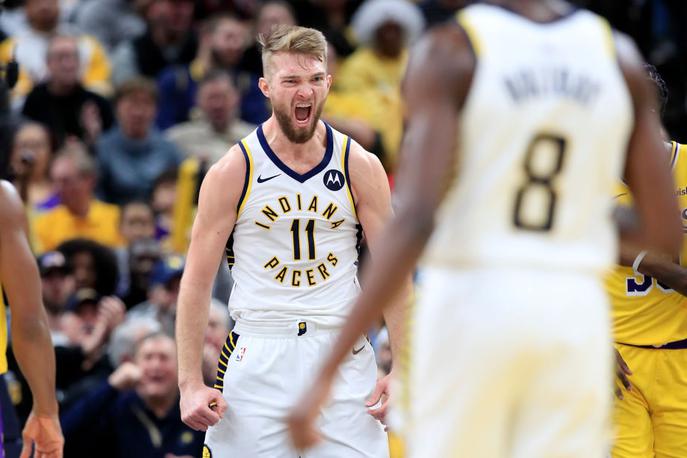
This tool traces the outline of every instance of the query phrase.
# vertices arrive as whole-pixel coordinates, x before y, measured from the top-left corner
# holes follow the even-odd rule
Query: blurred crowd
[[[178,409],[175,348],[173,339],[176,301],[199,187],[206,170],[231,146],[271,115],[269,104],[257,87],[263,69],[255,37],[277,24],[297,24],[321,29],[329,41],[329,70],[335,79],[322,118],[379,157],[391,176],[397,159],[402,133],[401,82],[410,44],[427,28],[450,18],[465,0],[8,0],[0,19],[0,65],[16,59],[20,70],[15,87],[0,84],[0,158],[25,202],[57,359],[57,379],[67,456],[126,456],[131,457],[198,456],[203,436],[181,424]],[[637,39],[644,54],[663,73],[671,93],[664,120],[673,138],[687,140],[685,69],[687,4],[681,0],[579,0]],[[231,324],[226,305],[231,286],[230,271],[223,264],[218,271],[204,349],[203,369],[209,386],[214,380],[218,356]],[[21,421],[28,415],[29,395],[16,368],[9,376],[9,391]],[[389,371],[390,357],[386,333],[374,334],[381,371]]]

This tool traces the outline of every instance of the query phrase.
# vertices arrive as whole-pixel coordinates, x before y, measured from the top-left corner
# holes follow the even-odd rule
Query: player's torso
[[[251,165],[247,174],[247,184],[232,237],[234,290],[230,299],[230,307],[235,318],[258,320],[288,320],[302,318],[325,322],[343,317],[359,289],[356,279],[360,233],[348,178],[348,158],[350,139],[327,126],[327,146],[322,161],[307,174],[298,174],[282,163],[269,146],[260,127],[241,142],[241,146]]]
[[[476,67],[459,125],[457,178],[439,212],[438,225],[425,260],[430,265],[453,267],[481,264],[530,264],[597,271],[612,261],[615,251],[615,238],[610,219],[611,199],[606,197],[620,173],[632,121],[631,99],[616,61],[610,26],[601,18],[582,10],[548,24],[538,24],[499,7],[475,4],[459,13],[458,21],[468,35],[476,55]]]
[[[652,277],[637,273],[630,267],[616,266],[606,279],[606,286],[612,305],[614,337],[617,342],[636,345],[660,345],[670,342],[687,339],[687,299]],[[671,146],[671,161],[675,186],[675,193],[682,211],[683,223],[687,232],[687,147],[673,142]],[[619,185],[617,202],[621,205],[631,205],[632,198],[627,187],[623,185]],[[687,267],[687,238],[686,236],[680,255],[680,263]]]

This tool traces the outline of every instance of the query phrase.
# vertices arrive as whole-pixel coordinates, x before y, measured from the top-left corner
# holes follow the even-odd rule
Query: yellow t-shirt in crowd
[[[54,249],[62,242],[75,238],[88,238],[110,247],[122,246],[123,240],[119,232],[119,222],[120,212],[118,206],[109,204],[93,199],[90,206],[89,211],[85,218],[81,218],[71,213],[64,205],[60,205],[53,209],[36,216],[33,226],[36,243],[36,251],[40,253]]]

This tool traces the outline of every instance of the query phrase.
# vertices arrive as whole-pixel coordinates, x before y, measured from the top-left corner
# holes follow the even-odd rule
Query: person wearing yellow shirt
[[[387,170],[393,168],[395,158],[401,143],[403,110],[401,100],[400,88],[407,61],[407,45],[411,43],[418,37],[424,26],[424,20],[421,12],[417,6],[405,0],[368,0],[358,10],[352,19],[352,29],[361,46],[343,62],[335,80],[337,90],[356,93],[366,101],[366,109],[374,128],[380,131],[386,157],[384,165]]]
[[[687,456],[687,353],[687,266],[687,243],[684,244],[677,262],[634,249],[622,249],[621,262],[627,266],[617,266],[607,279],[606,285],[611,299],[613,331],[619,366],[619,376],[622,381],[616,388],[617,397],[614,408],[615,439],[612,458],[662,458]],[[681,208],[684,222],[687,211],[687,146],[672,142],[670,146],[676,194]],[[631,204],[631,194],[622,189],[618,198],[622,206]]]
[[[69,144],[54,160],[51,169],[51,177],[56,187],[61,203],[55,208],[37,216],[34,221],[33,227],[37,245],[35,250],[39,253],[55,249],[61,242],[74,238],[88,238],[110,247],[117,247],[123,243],[118,229],[120,212],[117,206],[102,202],[93,197],[96,184],[96,162],[79,144]]]

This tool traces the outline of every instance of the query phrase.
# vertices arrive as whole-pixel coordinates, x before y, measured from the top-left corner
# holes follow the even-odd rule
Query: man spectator
[[[119,277],[119,282],[117,288],[117,294],[124,299],[130,288],[131,277],[129,268],[130,260],[130,252],[132,244],[140,240],[151,239],[155,236],[155,221],[152,207],[146,201],[132,201],[121,207],[120,218],[119,231],[123,241],[123,245],[115,250],[115,254],[117,258]],[[145,299],[141,298],[137,303]]]
[[[127,319],[136,319],[139,317],[153,317],[161,323],[163,331],[170,335],[174,335],[174,326],[176,314],[176,305],[178,297],[180,280],[183,273],[184,265],[184,258],[176,255],[170,255],[157,262],[152,271],[151,275],[147,301],[137,305],[130,310],[127,314]]]
[[[78,38],[71,36],[59,35],[52,38],[49,43],[46,58],[48,73],[48,79],[34,87],[27,97],[23,109],[23,114],[27,117],[47,125],[53,135],[54,145],[58,148],[62,146],[67,136],[76,136],[88,144],[93,144],[102,131],[109,129],[113,123],[113,114],[108,101],[101,96],[86,89],[80,81],[79,72],[80,63],[79,59]]]
[[[145,337],[138,345],[134,354],[134,361],[122,364],[101,386],[64,413],[62,417],[67,445],[66,456],[96,456],[108,458],[140,457],[197,456],[202,447],[204,434],[190,429],[181,422],[178,400],[176,351],[174,339],[164,334],[158,333]],[[71,447],[80,449],[81,454],[73,453]]]
[[[79,238],[61,243],[57,248],[66,258],[72,269],[76,288],[92,288],[101,296],[108,296],[114,294],[118,280],[118,275],[116,259],[112,250],[97,242],[89,239]]]
[[[192,23],[194,11],[194,2],[190,0],[149,0],[143,2],[143,15],[146,21],[146,29],[143,34],[132,40],[121,43],[115,50],[113,56],[113,81],[115,85],[119,85],[136,76],[142,76],[150,78],[156,78],[160,71],[169,65],[180,64],[187,64],[192,61],[195,56],[197,47],[197,37],[192,28]]]
[[[137,4],[144,3],[136,0],[91,0],[86,2],[82,2],[77,12],[76,19],[77,26],[84,32],[94,36],[111,52],[121,43],[134,38],[144,33],[145,29],[145,23],[137,10]]]
[[[118,207],[97,200],[94,195],[97,178],[96,162],[79,144],[71,144],[56,157],[51,168],[51,177],[62,204],[36,217],[34,226],[38,252],[55,249],[63,241],[79,237],[92,239],[110,247],[120,246],[122,242],[118,229],[119,213]]]
[[[206,75],[200,83],[197,94],[197,103],[200,113],[197,119],[174,126],[166,132],[167,138],[176,144],[185,155],[214,163],[224,155],[230,146],[236,143],[249,134],[256,127],[235,118],[239,104],[239,96],[229,75],[225,72],[216,70]]]
[[[244,55],[248,41],[248,32],[246,26],[234,16],[220,15],[209,19],[201,26],[201,38],[196,58],[188,65],[177,65],[165,69],[158,78],[158,84],[160,91],[160,109],[157,120],[158,128],[165,129],[180,122],[187,121],[195,100],[198,82],[206,75],[214,70],[220,70],[226,72],[231,76],[240,95],[239,117],[247,122],[256,123],[264,121],[268,116],[267,102],[257,86],[259,74],[245,70]]]
[[[38,258],[38,263],[41,280],[42,295],[48,318],[48,323],[50,328],[53,345],[66,345],[68,341],[67,337],[63,332],[61,320],[66,309],[67,303],[70,297],[74,292],[74,281],[71,271],[63,254],[56,251],[50,251],[45,253]]]
[[[162,257],[162,250],[159,242],[152,238],[146,238],[133,241],[128,247],[126,257],[128,264],[123,274],[127,278],[121,278],[118,287],[118,294],[123,300],[129,309],[147,300],[150,286],[150,278],[154,267]]]
[[[136,78],[123,84],[118,88],[115,100],[115,108],[118,126],[101,136],[96,145],[97,154],[100,165],[100,195],[108,202],[122,204],[134,199],[146,199],[152,190],[153,181],[163,172],[180,164],[181,154],[175,145],[162,137],[152,126],[155,117],[157,100],[157,88],[151,80]]]
[[[402,131],[402,109],[400,88],[407,61],[407,46],[419,36],[424,26],[424,19],[420,10],[415,4],[406,0],[367,0],[358,10],[353,17],[351,26],[361,46],[342,63],[337,76],[337,86],[339,90],[352,92],[362,95],[367,101],[366,105],[375,128],[380,129],[386,158],[384,164],[387,170],[393,169],[397,152],[400,146]]]
[[[59,24],[60,9],[58,0],[26,0],[25,9],[28,25],[27,29],[14,35],[0,43],[0,64],[5,64],[14,56],[18,61],[20,68],[19,80],[13,91],[14,98],[13,105],[21,108],[25,96],[29,93],[34,85],[44,80],[47,74],[47,70],[45,57],[49,42],[51,37],[57,34],[69,34],[69,24]],[[111,89],[109,81],[111,70],[110,63],[104,48],[95,38],[85,35],[79,35],[78,40],[81,69],[81,80],[86,88],[106,95],[110,93]]]

